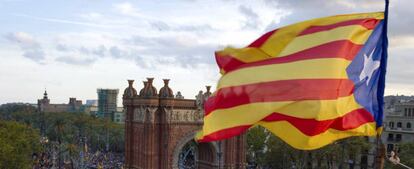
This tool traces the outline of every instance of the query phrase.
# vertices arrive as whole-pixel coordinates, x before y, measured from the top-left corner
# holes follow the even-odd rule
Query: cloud
[[[104,57],[107,50],[105,46],[103,45],[101,45],[94,50],[91,52],[94,54],[101,57]]]
[[[412,57],[412,53],[414,52],[414,48],[394,48],[389,50],[388,64],[387,81],[387,82],[391,83],[404,84],[414,84],[414,79],[412,78],[414,73],[414,69],[412,69],[412,65],[411,64],[414,60]]]
[[[241,14],[245,16],[244,27],[245,28],[251,29],[255,29],[259,27],[260,24],[259,15],[256,13],[250,8],[243,5],[240,5],[238,9]]]
[[[103,45],[98,45],[100,46],[88,48],[84,46],[82,46],[79,48],[79,52],[82,54],[87,55],[95,55],[101,57],[105,57],[105,55],[107,50],[105,46]]]
[[[62,57],[57,57],[55,60],[58,62],[60,62],[72,65],[78,65],[85,66],[90,65],[94,63],[95,63],[96,59],[92,58],[83,58],[67,56],[60,56]]]
[[[64,52],[72,50],[70,49],[69,49],[67,45],[63,44],[57,44],[55,48],[56,48],[56,50]]]
[[[43,61],[45,58],[45,52],[44,54],[43,50],[39,49],[26,49],[24,53],[23,52],[23,56],[32,60],[40,64],[41,64],[45,63]]]
[[[120,58],[125,55],[124,51],[123,51],[119,48],[116,46],[112,46],[109,50],[110,53],[112,57],[116,58]]]
[[[414,6],[414,1],[410,0],[399,0],[397,1],[391,1],[390,3],[390,7],[389,16],[390,14],[389,23],[389,32],[391,36],[410,36],[414,37],[414,33],[413,29],[414,25],[414,19],[411,17],[414,16],[414,10],[412,10],[412,6]]]
[[[87,55],[91,54],[90,53],[89,49],[83,46],[79,48],[79,52],[82,54]]]
[[[112,44],[116,42],[113,37],[105,34],[94,32],[85,32],[81,33],[63,33],[55,35],[48,39],[48,43],[54,47],[49,48],[52,57],[54,61],[61,62],[72,65],[88,65],[93,64],[99,59],[108,57],[110,55],[107,46],[111,46]]]
[[[153,64],[172,64],[181,66],[186,67],[196,67],[200,64],[214,64],[214,52],[218,47],[218,45],[208,43],[204,43],[198,42],[197,37],[185,36],[175,36],[153,37],[147,37],[137,35],[125,40],[127,44],[129,44],[140,48],[138,51],[144,60],[145,59],[154,60]]]
[[[69,44],[67,44],[59,43],[56,47],[56,52],[57,50],[55,61],[64,63],[72,65],[79,65],[83,66],[86,65],[90,65],[94,63],[99,59],[107,56],[108,49],[104,45],[92,46],[93,47],[87,46],[83,46],[77,47],[73,45]]]
[[[115,27],[111,25],[98,24],[90,22],[75,21],[71,20],[61,19],[54,18],[40,17],[23,14],[12,14],[15,16],[23,17],[32,19],[42,21],[56,23],[70,24],[77,25],[93,27],[110,28]]]
[[[329,14],[333,15],[337,14],[352,13],[384,11],[384,1],[372,0],[363,0],[365,1],[357,0],[328,0],[330,1],[322,0],[291,0],[287,1],[281,0],[265,0],[268,4],[273,6],[290,10],[291,14],[283,18],[281,23],[285,25],[309,19],[319,17],[323,17]],[[414,16],[414,10],[412,10],[412,6],[414,5],[414,1],[410,0],[400,0],[396,1],[390,1],[389,26],[389,31],[391,36],[398,36],[402,35],[407,36],[414,36],[414,31],[412,31],[412,27],[414,27],[414,21],[410,16]],[[268,25],[268,27],[278,27],[282,25],[275,25],[273,22],[272,25]]]
[[[13,33],[9,33],[4,37],[11,42],[15,43],[20,47],[23,52],[23,56],[37,63],[42,64],[44,63],[45,57],[45,53],[43,49],[37,40],[34,39],[34,37],[27,33],[23,32],[17,32]]]
[[[10,33],[6,35],[6,38],[11,41],[14,42],[18,43],[20,45],[24,48],[36,48],[40,47],[39,43],[33,38],[33,36],[27,33],[23,32],[16,32],[14,33]]]
[[[103,17],[104,16],[100,13],[96,12],[90,12],[88,13],[80,14],[79,16],[84,19],[93,21],[94,20],[102,19]]]
[[[160,21],[152,21],[154,22],[150,22],[151,27],[156,29],[160,31],[166,31],[171,30],[171,28],[167,23]]]
[[[136,17],[140,17],[144,16],[142,14],[138,12],[138,9],[134,7],[131,3],[127,2],[123,2],[125,3],[121,3],[115,4],[113,5],[115,9],[115,10],[124,15],[129,16]]]
[[[164,32],[170,31],[168,32],[187,32],[194,33],[192,32],[199,33],[204,33],[210,31],[220,31],[215,29],[210,25],[208,24],[175,24],[167,23],[163,21],[158,21],[160,20],[156,21],[149,21],[150,27],[156,30]]]
[[[389,39],[389,44],[392,48],[399,49],[414,49],[414,45],[413,47],[414,41],[414,36],[405,36],[399,35],[397,36],[393,36],[393,37]]]

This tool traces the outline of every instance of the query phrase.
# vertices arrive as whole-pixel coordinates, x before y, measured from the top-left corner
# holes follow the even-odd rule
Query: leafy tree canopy
[[[0,120],[0,168],[31,168],[32,161],[31,157],[34,152],[39,152],[41,149],[39,131],[28,126],[14,121],[4,121]]]
[[[348,165],[346,162],[351,160],[356,162],[358,155],[365,154],[371,147],[366,138],[362,137],[354,137],[341,140],[319,149],[311,151],[296,150],[262,127],[258,126],[250,129],[247,135],[247,142],[248,148],[247,161],[252,167],[265,168],[336,168],[341,165]]]

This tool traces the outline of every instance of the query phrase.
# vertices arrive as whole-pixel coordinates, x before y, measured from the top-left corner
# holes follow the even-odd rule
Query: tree
[[[96,118],[79,112],[61,112],[57,113],[53,112],[44,113],[44,116],[40,116],[40,112],[37,112],[36,108],[28,104],[5,104],[0,106],[0,119],[11,120],[25,124],[34,128],[40,129],[44,121],[45,133],[50,142],[59,142],[61,148],[65,147],[65,144],[74,144],[80,146],[87,144],[90,151],[102,150],[106,149],[106,145],[109,145],[109,150],[113,152],[117,152],[121,153],[124,152],[124,125],[115,123],[104,119]]]
[[[370,149],[370,145],[365,137],[353,137],[337,141],[331,144],[316,150],[308,151],[304,151],[295,149],[262,127],[258,126],[250,129],[247,135],[247,143],[248,161],[251,167],[266,168],[295,168],[299,169],[326,168],[336,168],[340,166],[343,168],[347,168],[347,162],[351,160],[356,161],[357,156],[365,153]]]
[[[258,126],[256,127],[251,128],[247,134],[247,146],[248,144],[247,151],[247,162],[251,164],[252,166],[257,167],[263,167],[259,165],[266,163],[264,161],[264,154],[266,138],[268,137],[268,134],[264,132],[264,131],[263,127]]]
[[[66,150],[69,156],[70,161],[71,165],[71,169],[72,169],[76,168],[74,166],[74,162],[75,160],[73,159],[78,159],[77,156],[79,153],[79,148],[74,144],[67,144],[66,146]]]
[[[31,155],[36,152],[40,152],[41,150],[39,131],[32,128],[26,125],[22,124],[12,121],[0,121],[0,168],[31,168],[32,162]]]
[[[0,106],[0,120],[4,120],[9,121],[7,120],[12,120],[30,125],[36,124],[37,118],[27,118],[29,117],[33,117],[33,115],[36,114],[36,110],[37,111],[35,107],[30,105],[31,104],[15,103],[11,103],[7,104],[4,104]]]
[[[64,131],[65,127],[65,120],[61,118],[58,119],[57,118],[53,125],[54,127],[54,129],[58,143],[58,164],[60,168],[61,161],[62,163],[61,156],[62,151],[61,149],[63,141]]]
[[[408,143],[404,143],[399,146],[399,157],[402,163],[408,166],[414,167],[414,143],[412,142]]]

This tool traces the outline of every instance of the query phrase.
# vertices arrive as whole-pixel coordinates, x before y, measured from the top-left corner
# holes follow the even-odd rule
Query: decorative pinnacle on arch
[[[164,83],[164,86],[168,86],[169,82],[170,79],[163,79]]]
[[[134,81],[135,80],[127,80],[130,88],[131,86],[132,88]]]
[[[165,98],[174,98],[174,95],[172,89],[168,86],[169,84],[169,80],[171,79],[163,79],[164,83],[164,86],[160,89],[159,94],[160,97]]]
[[[137,91],[133,88],[133,84],[134,80],[127,80],[128,82],[128,86],[124,91],[123,97],[130,98],[131,98],[137,95]]]
[[[142,91],[141,89],[142,93],[140,91],[140,96],[143,97],[153,97],[157,96],[157,89],[153,86],[153,82],[154,78],[147,78],[147,82],[144,82],[144,87]]]

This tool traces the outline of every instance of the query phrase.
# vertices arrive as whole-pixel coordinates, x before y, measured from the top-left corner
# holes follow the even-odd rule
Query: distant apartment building
[[[39,111],[42,112],[57,112],[55,113],[64,112],[80,112],[84,111],[84,107],[81,100],[77,100],[76,98],[69,98],[69,103],[67,104],[52,104],[51,105],[50,100],[48,97],[47,91],[45,91],[42,99],[38,99],[37,106]]]
[[[102,118],[107,118],[112,120],[113,121],[114,120],[114,116],[117,111],[117,98],[119,91],[118,89],[97,89],[98,99],[98,110],[96,116]]]
[[[384,131],[382,134],[382,141],[386,144],[388,152],[399,146],[397,144],[408,142],[414,142],[414,131],[413,127],[414,123],[414,100],[397,100],[395,104],[386,108],[384,120]]]
[[[118,107],[117,110],[114,115],[114,120],[112,120],[116,123],[123,124],[125,123],[125,113],[123,107]]]
[[[97,106],[98,105],[98,101],[96,100],[86,100],[86,101],[85,105],[92,106]]]
[[[96,117],[97,116],[98,108],[98,101],[96,100],[86,100],[84,112],[85,112],[85,114]]]

